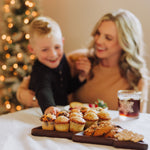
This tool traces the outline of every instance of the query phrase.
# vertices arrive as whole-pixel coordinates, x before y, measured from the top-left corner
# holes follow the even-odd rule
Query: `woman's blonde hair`
[[[62,37],[62,33],[60,27],[56,21],[49,17],[43,16],[39,16],[35,18],[31,23],[29,27],[30,41],[32,40],[35,34],[37,34],[39,36],[47,35],[49,36],[53,35],[52,36]]]
[[[141,78],[146,76],[146,72],[147,72],[145,60],[143,58],[144,46],[143,37],[143,33],[141,24],[137,17],[127,10],[120,9],[112,13],[109,13],[103,16],[97,23],[93,30],[92,35],[94,37],[101,23],[105,21],[113,21],[115,24],[117,29],[118,35],[118,40],[120,45],[122,49],[122,53],[119,62],[120,72],[123,77],[126,78],[129,84],[132,89],[136,88],[138,83]],[[97,64],[99,60],[98,60],[95,55],[93,58],[93,64]],[[90,50],[94,48],[94,38],[89,47]]]

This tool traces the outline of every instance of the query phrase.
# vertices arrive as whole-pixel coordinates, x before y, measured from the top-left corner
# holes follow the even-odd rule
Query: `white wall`
[[[146,46],[146,54],[145,58],[148,64],[148,68],[150,69],[150,60],[148,60],[149,56],[150,48],[150,15],[150,0],[97,0],[40,0],[41,8],[43,14],[49,16],[53,18],[58,22],[61,27],[65,40],[65,52],[68,52],[76,49],[85,47],[87,45],[90,38],[90,34],[93,28],[93,27],[101,16],[106,13],[120,8],[127,9],[132,12],[138,17],[142,24],[144,33],[144,37]],[[150,102],[149,100],[148,112],[150,113]]]

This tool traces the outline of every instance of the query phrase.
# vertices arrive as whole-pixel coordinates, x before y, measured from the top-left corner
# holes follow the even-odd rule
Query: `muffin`
[[[94,108],[90,108],[86,113],[92,112],[96,114],[99,112]]]
[[[83,114],[81,113],[74,112],[70,113],[70,114],[69,118],[75,117],[79,117],[83,118]]]
[[[91,109],[87,106],[82,106],[80,110],[83,114],[84,114],[88,111]]]
[[[105,110],[103,109],[97,113],[97,117],[98,116],[100,120],[110,120],[111,119],[110,114]]]
[[[77,61],[80,57],[84,57],[86,55],[77,53],[69,56],[70,60],[74,62],[75,61]]]
[[[99,120],[99,118],[96,113],[92,112],[89,112],[85,113],[84,117],[82,118],[84,118],[86,122],[85,127],[86,128],[90,127],[91,125]]]
[[[66,111],[65,110],[58,112],[56,115],[56,117],[61,116],[69,117],[69,113]]]
[[[80,132],[84,130],[85,125],[86,121],[81,117],[71,117],[70,120],[70,131],[73,132]]]
[[[74,112],[79,113],[81,112],[80,109],[74,108],[73,107],[70,111],[70,113]]]
[[[98,112],[104,109],[101,107],[97,107],[94,109]]]
[[[40,120],[42,121],[42,129],[45,130],[54,130],[54,122],[56,118],[56,116],[52,114],[46,114],[42,116]]]
[[[58,116],[55,121],[55,130],[57,131],[61,131],[68,132],[69,130],[69,118],[68,118],[64,116]]]
[[[70,106],[70,110],[75,108],[80,110],[83,105],[82,103],[78,102],[72,102],[68,105]]]

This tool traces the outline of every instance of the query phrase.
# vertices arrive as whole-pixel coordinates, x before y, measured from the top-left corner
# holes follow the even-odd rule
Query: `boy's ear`
[[[29,51],[33,54],[34,54],[34,51],[30,44],[29,43],[27,47]]]

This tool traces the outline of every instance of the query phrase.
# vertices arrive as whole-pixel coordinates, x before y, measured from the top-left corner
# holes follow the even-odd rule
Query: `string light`
[[[25,2],[26,7],[27,6],[28,6],[30,2],[27,0]]]
[[[6,78],[2,75],[0,75],[0,80],[2,83],[5,79]]]
[[[11,0],[10,3],[10,4],[14,5],[15,4],[15,0]]]
[[[6,65],[2,65],[2,70],[6,70],[7,68],[7,66]]]
[[[12,44],[12,40],[9,40],[8,43],[11,44]]]
[[[10,58],[10,54],[8,52],[5,56],[7,59]]]
[[[11,67],[8,69],[12,72],[13,71],[13,67]]]
[[[31,9],[34,5],[34,3],[30,2],[29,5],[29,6]]]
[[[1,36],[2,40],[5,40],[7,36],[4,34]]]
[[[29,23],[29,19],[27,18],[25,18],[24,21],[25,24],[28,24]]]
[[[6,44],[4,47],[5,52],[6,51],[8,50],[8,46]]]
[[[4,6],[4,10],[6,13],[10,12],[10,9],[8,4],[7,4],[5,5]]]
[[[30,34],[25,34],[25,39],[28,39],[26,40],[30,39]]]
[[[34,6],[34,3],[27,0],[26,2],[25,0],[25,5],[31,8],[32,7]]]
[[[9,103],[5,105],[6,109],[9,109],[7,110],[11,109],[11,104]]]
[[[9,37],[8,35],[6,38],[6,41],[10,41],[11,39],[10,35]]]
[[[18,68],[18,64],[16,62],[14,65],[13,63],[13,68],[16,69]]]
[[[23,108],[19,105],[17,105],[16,108],[17,111],[19,111]]]
[[[28,68],[28,66],[27,65],[23,65],[23,70],[27,70]]]
[[[13,23],[9,23],[8,26],[8,28],[12,28],[13,27]]]
[[[33,17],[35,17],[39,14],[35,11],[33,11],[32,14]]]
[[[22,53],[18,53],[17,56],[17,57],[19,60],[22,59],[23,55]]]
[[[31,12],[28,10],[26,10],[25,13],[26,15],[30,15]]]
[[[19,74],[17,72],[13,72],[13,75],[16,76]]]
[[[33,55],[30,55],[30,59],[33,60],[35,59],[35,55],[31,54]]]

